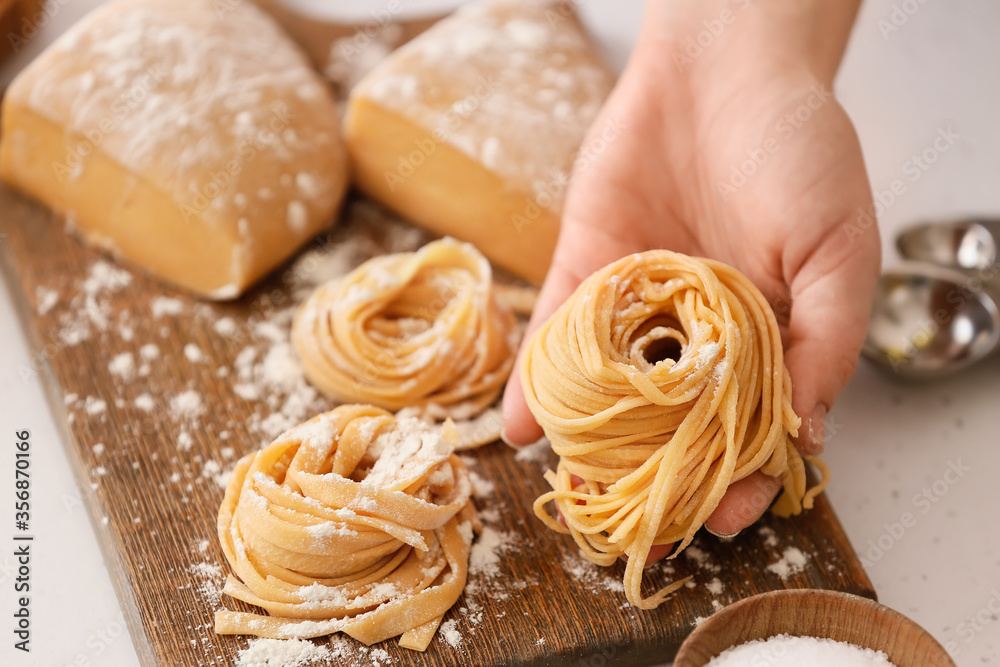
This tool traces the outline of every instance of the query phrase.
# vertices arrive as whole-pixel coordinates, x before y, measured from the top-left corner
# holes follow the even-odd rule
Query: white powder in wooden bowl
[[[801,667],[805,665],[812,667],[894,667],[884,652],[863,648],[844,642],[812,637],[796,637],[785,634],[762,640],[751,641],[726,650],[708,663],[707,667]]]

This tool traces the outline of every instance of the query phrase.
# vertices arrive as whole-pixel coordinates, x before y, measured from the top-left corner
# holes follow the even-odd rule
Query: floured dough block
[[[249,3],[218,3],[211,0],[116,0],[96,10],[59,39],[16,78],[4,98],[0,175],[66,217],[87,240],[135,262],[171,282],[211,298],[234,298],[330,223],[347,187],[346,157],[332,96],[303,54],[269,17]]]
[[[492,261],[538,284],[544,279],[558,235],[561,207],[570,171],[584,136],[615,80],[568,4],[505,1],[468,5],[394,52],[363,79],[350,95],[344,130],[358,185],[363,191],[416,222],[436,232],[472,242]]]

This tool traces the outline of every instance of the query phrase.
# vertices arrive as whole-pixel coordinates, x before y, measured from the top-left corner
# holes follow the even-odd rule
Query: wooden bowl
[[[764,593],[736,602],[715,613],[699,625],[682,644],[675,659],[674,667],[703,667],[726,649],[754,640],[766,639],[781,634],[832,639],[884,652],[896,667],[955,667],[955,663],[940,644],[918,624],[901,614],[873,600],[841,592],[809,589],[794,589]]]

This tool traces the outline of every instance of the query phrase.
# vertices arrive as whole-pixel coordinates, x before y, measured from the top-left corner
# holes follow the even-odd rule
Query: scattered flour
[[[109,370],[112,374],[120,377],[125,380],[129,380],[135,375],[135,363],[132,354],[128,352],[124,352],[115,356],[109,364]]]
[[[233,366],[235,373],[233,389],[238,396],[258,403],[247,424],[251,430],[260,434],[269,440],[301,423],[310,417],[329,408],[329,404],[305,379],[304,373],[290,340],[290,327],[295,308],[291,307],[271,314],[267,319],[253,323],[249,328],[253,341],[238,354]]]
[[[321,661],[332,656],[329,649],[324,646],[319,646],[307,640],[295,639],[282,640],[265,638],[259,638],[252,641],[247,649],[240,651],[237,667],[300,667]]]
[[[225,336],[231,336],[235,334],[237,330],[237,326],[232,318],[227,316],[228,317],[222,317],[215,321],[213,327],[216,333]]]
[[[228,467],[223,469],[221,465],[213,461],[207,463],[214,463],[217,471],[209,475],[203,475],[210,477],[216,484],[219,488],[225,490],[227,487],[234,468],[235,466]],[[206,469],[208,468],[208,464],[206,464]]]
[[[547,438],[542,438],[537,442],[519,449],[514,457],[516,461],[527,463],[529,462],[547,465],[549,460],[549,454],[551,450],[551,446]]]
[[[778,539],[776,533],[770,526],[762,525],[758,531],[759,535],[764,538],[764,545],[768,547],[774,547],[778,546]]]
[[[36,290],[36,295],[37,307],[36,311],[39,316],[45,316],[58,302],[59,298],[59,294],[58,290],[39,286]]]
[[[519,537],[513,533],[500,531],[488,525],[484,525],[482,531],[476,539],[471,548],[469,559],[469,581],[465,591],[472,596],[484,589],[494,589],[493,585],[501,574],[501,561],[504,556],[518,547]],[[507,594],[505,590],[497,591],[491,590],[490,595],[495,598],[503,599]]]
[[[610,591],[616,593],[624,593],[624,585],[622,580],[613,574],[610,568],[604,568],[585,560],[577,554],[563,556],[562,562],[563,567],[573,580],[587,586],[595,593],[602,591]]]
[[[179,299],[160,296],[154,299],[151,304],[151,308],[154,319],[158,319],[164,316],[176,316],[182,313],[184,309],[184,303]]]
[[[192,363],[202,363],[206,361],[205,356],[197,345],[189,343],[184,346],[184,356]]]
[[[112,314],[109,296],[119,291],[131,283],[132,275],[128,271],[118,268],[100,259],[90,267],[87,277],[78,284],[79,290],[72,298],[66,311],[60,314],[59,320],[60,326],[57,336],[64,345],[73,346],[89,339],[94,329],[100,332],[107,331],[111,324]]]
[[[494,495],[495,489],[495,484],[470,469],[469,474],[473,489],[473,496],[479,499],[486,499]]]
[[[170,402],[170,409],[172,417],[176,421],[186,420],[193,421],[202,415],[205,411],[200,394],[193,390],[187,390],[172,398]]]
[[[787,547],[784,551],[781,558],[775,562],[768,565],[767,569],[784,579],[804,571],[809,556],[796,547]]]
[[[104,400],[94,397],[87,397],[85,401],[84,408],[87,414],[92,416],[104,413],[107,409],[107,404]]]
[[[135,407],[146,412],[151,412],[155,407],[155,400],[147,393],[143,393],[134,400]]]
[[[778,536],[770,526],[762,526],[757,530],[757,534],[764,538],[764,547],[774,547],[778,546]]]
[[[721,568],[719,564],[712,561],[708,553],[696,546],[690,544],[683,553],[688,560],[695,564],[701,569],[712,573],[716,573],[720,572]]]
[[[390,654],[385,649],[377,648],[369,649],[368,656],[371,661],[372,667],[383,667],[392,664],[392,659]]]
[[[439,634],[444,641],[448,643],[452,647],[458,647],[462,642],[462,636],[457,627],[457,621],[453,619],[442,623],[439,630]]]

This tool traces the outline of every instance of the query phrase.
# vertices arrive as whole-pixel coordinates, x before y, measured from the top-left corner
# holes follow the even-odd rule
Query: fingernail
[[[510,440],[507,435],[506,429],[502,427],[500,434],[501,441],[509,447],[515,450],[520,450],[521,447]]]
[[[737,531],[731,534],[723,534],[715,531],[708,527],[708,525],[705,525],[705,529],[711,534],[719,538],[724,539],[730,539],[734,538],[740,534],[741,530],[737,530]]]
[[[825,421],[827,413],[827,407],[819,402],[815,407],[809,422],[807,447],[810,454],[818,454],[823,451],[825,442]]]

